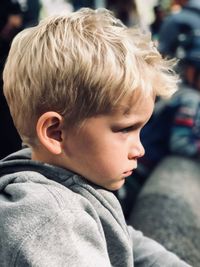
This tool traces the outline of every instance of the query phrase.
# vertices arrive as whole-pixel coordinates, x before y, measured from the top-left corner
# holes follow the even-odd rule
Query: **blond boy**
[[[60,16],[46,19],[37,26],[20,33],[13,42],[4,72],[4,90],[15,125],[22,139],[30,148],[9,156],[1,162],[0,173],[0,255],[2,267],[22,266],[79,266],[83,267],[130,266],[189,266],[174,255],[167,251],[163,247],[126,225],[119,203],[111,191],[119,189],[123,185],[125,178],[131,174],[137,166],[137,159],[145,153],[139,137],[140,131],[151,115],[156,95],[169,95],[174,91],[176,79],[171,69],[170,63],[163,60],[149,38],[140,33],[126,28],[106,10],[83,9],[67,16]]]

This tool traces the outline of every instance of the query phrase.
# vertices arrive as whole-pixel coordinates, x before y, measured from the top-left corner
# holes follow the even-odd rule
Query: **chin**
[[[124,184],[125,183],[125,179],[120,179],[122,180],[115,182],[117,183],[114,183],[106,187],[108,190],[113,191],[119,190]]]

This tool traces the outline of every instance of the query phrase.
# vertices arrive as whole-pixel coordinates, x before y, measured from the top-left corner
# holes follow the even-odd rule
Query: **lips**
[[[126,176],[130,176],[133,172],[133,170],[132,170],[122,173]]]

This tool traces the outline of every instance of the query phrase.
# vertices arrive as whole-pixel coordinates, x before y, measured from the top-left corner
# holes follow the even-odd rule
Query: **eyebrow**
[[[125,115],[123,116],[128,117],[130,114],[130,109],[131,111],[130,107],[128,107],[124,109],[122,115]]]
[[[142,127],[147,123],[145,121],[145,123],[140,121],[138,122],[133,123],[135,122],[119,122],[113,123],[112,128],[113,130],[117,130],[121,128],[129,128],[138,129]]]

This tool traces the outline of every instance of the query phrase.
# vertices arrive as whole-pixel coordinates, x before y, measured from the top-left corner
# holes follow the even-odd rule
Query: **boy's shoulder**
[[[60,169],[55,167],[54,173],[52,170],[54,167],[47,164],[39,164],[38,171],[36,166],[28,163],[23,166],[17,165],[12,168],[9,165],[10,173],[0,174],[1,177],[0,182],[0,195],[5,195],[4,199],[0,199],[1,203],[0,212],[4,212],[4,203],[5,205],[5,213],[7,208],[12,211],[11,216],[15,217],[14,213],[25,215],[25,221],[32,217],[30,214],[41,215],[41,219],[52,217],[65,210],[71,212],[85,209],[85,206],[89,205],[87,199],[82,196],[81,192],[82,188],[81,183],[77,182],[81,178],[75,174],[73,174],[65,180],[63,178],[65,171],[59,173]],[[77,192],[73,189],[77,187]],[[68,173],[66,170],[66,177]],[[79,186],[81,189],[78,190]]]
[[[49,179],[39,172],[25,170],[27,171],[17,171],[11,174],[6,174],[1,177],[0,182],[0,204],[0,221],[4,221],[7,226],[17,224],[20,219],[21,232],[25,232],[25,229],[31,231],[43,224],[48,220],[53,220],[61,214],[64,213],[69,213],[72,219],[74,213],[82,212],[89,203],[79,194],[77,194],[65,186],[53,180]]]
[[[62,168],[45,163],[35,162],[30,159],[30,149],[24,149],[0,161],[0,196],[4,196],[4,198],[0,198],[1,203],[0,208],[1,219],[13,220],[17,222],[20,216],[24,219],[24,223],[29,220],[31,221],[34,213],[35,218],[38,217],[36,224],[40,220],[44,222],[47,218],[52,218],[57,216],[61,213],[71,213],[70,219],[74,216],[79,217],[79,213],[89,213],[93,217],[99,217],[98,213],[104,213],[106,209],[112,214],[116,213],[116,217],[120,216],[122,219],[121,209],[119,203],[114,195],[110,192],[100,187],[89,182],[84,178],[72,172]],[[9,211],[10,215],[7,216]]]
[[[75,174],[67,179],[68,171],[42,163],[38,171],[33,170],[34,163],[31,165],[33,169],[31,171],[28,157],[22,160],[22,156],[18,154],[0,163],[0,233],[1,237],[0,244],[0,257],[5,266],[29,266],[27,260],[39,262],[43,266],[67,266],[63,259],[69,259],[71,264],[75,266],[95,266],[94,262],[99,262],[99,266],[110,266],[107,251],[105,238],[108,234],[113,236],[122,235],[128,240],[128,234],[125,226],[125,222],[118,218],[119,212],[118,202],[113,194],[103,189],[90,184],[81,177]],[[19,165],[20,160],[24,162],[24,170],[20,170]],[[5,173],[5,163],[9,169],[9,173]],[[10,161],[15,161],[12,172]],[[111,225],[115,231],[111,234],[109,225]],[[88,253],[79,255],[83,250]],[[1,163],[4,167],[4,174],[2,174],[3,170]],[[60,182],[56,181],[59,176]]]
[[[78,243],[79,229],[84,232],[83,234],[87,235],[89,231],[88,227],[101,238],[100,231],[94,232],[98,228],[96,219],[97,215],[89,201],[79,194],[74,192],[68,188],[52,180],[48,179],[39,172],[31,171],[21,171],[3,175],[0,180],[0,233],[1,237],[0,244],[0,257],[5,264],[4,266],[15,266],[15,262],[21,262],[18,266],[22,266],[24,252],[27,261],[30,256],[33,262],[35,260],[43,261],[38,257],[42,257],[38,249],[45,250],[39,246],[47,246],[48,250],[53,252],[52,249],[59,249],[63,254],[63,244],[70,255],[73,245],[69,248],[71,239]],[[53,266],[47,259],[46,260],[45,266]],[[64,266],[64,262],[60,262],[60,266]]]

